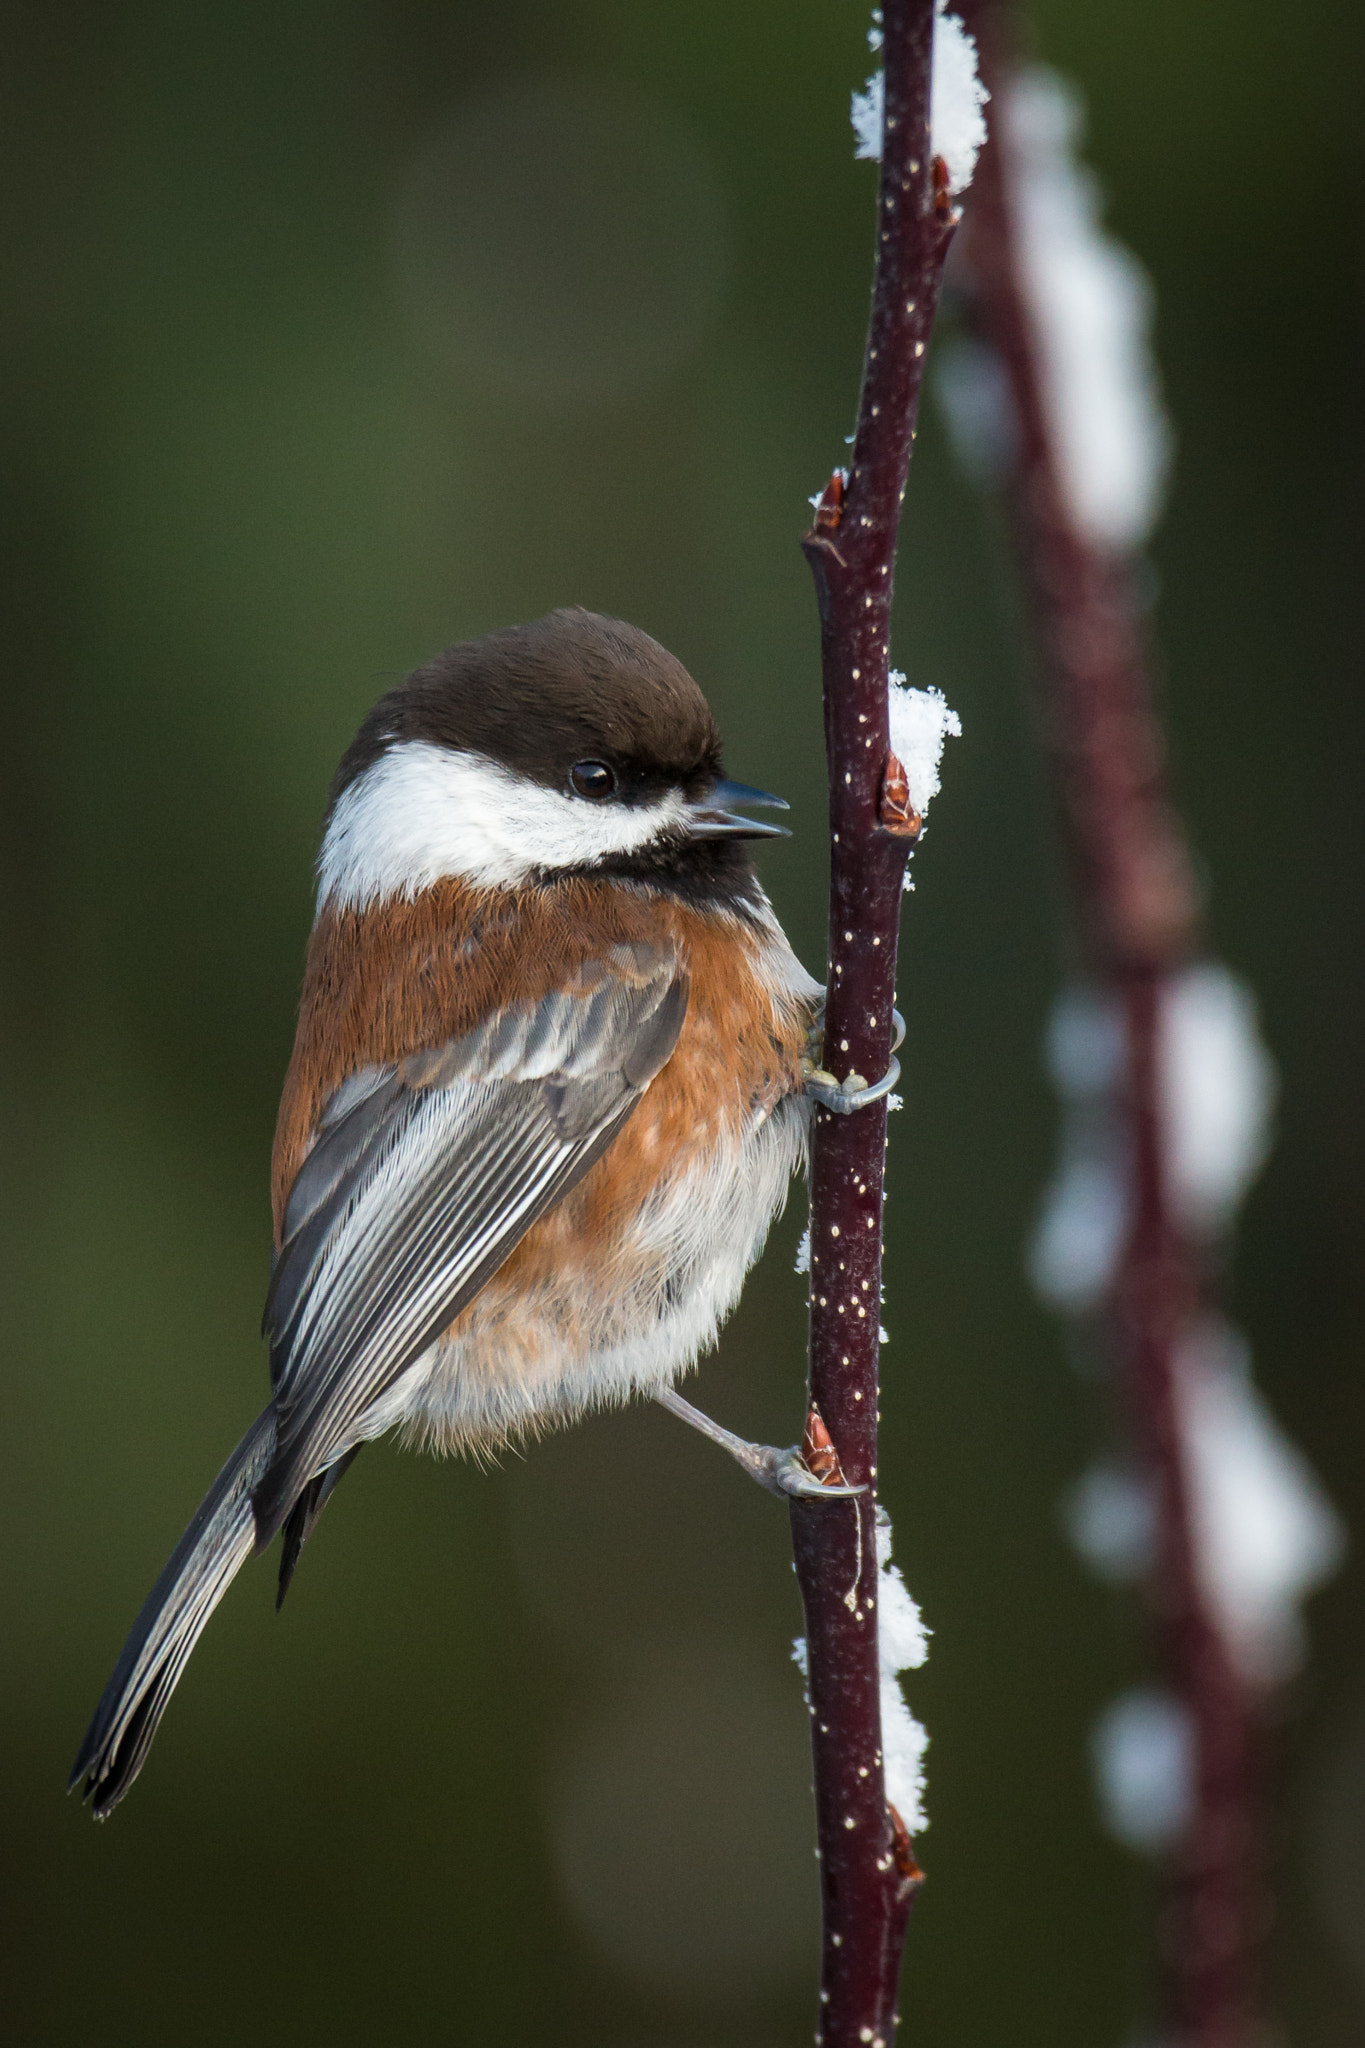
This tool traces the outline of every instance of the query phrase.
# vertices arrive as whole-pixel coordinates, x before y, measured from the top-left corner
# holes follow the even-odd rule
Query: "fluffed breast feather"
[[[442,1331],[452,1331],[494,1272],[525,1286],[545,1263],[611,1262],[621,1232],[661,1188],[702,1158],[728,1154],[794,1088],[808,1007],[763,952],[770,935],[675,906],[643,908],[628,889],[572,883],[509,901],[448,886],[360,920],[354,913],[320,920],[310,953],[303,1009],[277,1143],[277,1256],[266,1312],[277,1428],[276,1452],[254,1495],[258,1546],[269,1540],[309,1480],[356,1442],[385,1395]]]
[[[295,1046],[282,1097],[272,1160],[272,1201],[278,1247],[293,1181],[315,1140],[323,1110],[340,1086],[363,1069],[390,1066],[458,1039],[493,1014],[572,987],[584,969],[611,959],[613,973],[646,981],[658,970],[661,945],[669,945],[692,990],[678,1050],[660,1082],[674,1098],[679,1126],[730,1116],[800,1087],[799,1063],[811,1014],[810,983],[795,987],[768,965],[774,933],[676,904],[664,904],[613,884],[575,878],[548,889],[478,892],[455,880],[364,913],[322,910],[310,939]]]

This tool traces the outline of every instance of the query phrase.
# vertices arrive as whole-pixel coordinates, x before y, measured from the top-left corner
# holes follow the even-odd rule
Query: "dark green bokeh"
[[[311,1548],[287,1611],[271,1614],[271,1573],[246,1572],[201,1644],[144,1781],[110,1826],[96,1831],[59,1787],[127,1624],[212,1472],[260,1401],[266,1167],[311,895],[308,864],[330,769],[366,704],[435,646],[554,604],[580,601],[637,620],[675,648],[712,693],[734,769],[793,799],[797,836],[764,873],[793,939],[818,966],[823,920],[818,670],[812,597],[795,538],[851,422],[868,278],[872,175],[849,148],[848,89],[869,67],[853,0],[249,0],[6,9],[4,210],[13,254],[2,314],[5,568],[4,1247],[10,1276],[0,1530],[4,1531],[4,1847],[0,1849],[5,2038],[40,2043],[562,2040],[624,2048],[776,2048],[810,2038],[814,1873],[784,1516],[662,1416],[605,1419],[484,1472],[368,1453]],[[1155,549],[1175,772],[1210,878],[1218,946],[1262,996],[1282,1066],[1280,1146],[1249,1207],[1233,1286],[1264,1384],[1356,1527],[1363,1527],[1359,16],[1346,0],[1042,5],[1041,51],[1083,83],[1114,222],[1156,276],[1166,386],[1181,437],[1171,507]],[[916,2040],[1118,2048],[1143,1996],[1144,1875],[1099,1834],[1083,1761],[1092,1716],[1142,1661],[1131,1614],[1084,1578],[1058,1535],[1055,1498],[1088,1454],[1092,1399],[1028,1296],[1019,1249],[1049,1162],[1052,1125],[1036,1053],[1061,921],[1046,795],[1020,682],[1026,667],[996,521],[959,480],[928,414],[911,486],[896,657],[963,718],[908,908],[909,1107],[892,1127],[883,1485],[934,1656],[912,1686],[931,1735],[931,1874],[913,1929],[904,2004]],[[1365,1656],[1352,1563],[1315,1610],[1315,1655],[1283,1729],[1272,1968],[1288,2040],[1344,2048],[1365,2025]],[[753,1283],[701,1396],[734,1425],[780,1439],[796,1433],[803,1341],[795,1205]],[[500,272],[496,210],[467,143],[509,121],[518,173],[544,196],[538,299],[522,265]],[[521,161],[537,93],[577,109],[591,138],[559,222],[555,166]],[[571,241],[596,192],[605,240],[587,286]],[[593,376],[594,309],[615,305],[610,377]],[[441,297],[441,253],[478,278],[478,303]],[[438,139],[466,109],[452,186]],[[651,255],[650,222],[665,218],[669,261]]]

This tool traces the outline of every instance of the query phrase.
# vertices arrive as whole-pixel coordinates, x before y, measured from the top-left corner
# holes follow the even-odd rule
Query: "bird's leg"
[[[729,1453],[748,1475],[777,1496],[830,1500],[854,1498],[866,1489],[845,1484],[831,1442],[817,1413],[813,1409],[804,1445],[783,1449],[748,1442],[716,1423],[670,1388],[653,1396],[658,1404]]]

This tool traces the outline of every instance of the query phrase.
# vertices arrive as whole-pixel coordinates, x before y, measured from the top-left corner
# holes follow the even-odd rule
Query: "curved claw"
[[[803,1088],[806,1095],[830,1111],[847,1114],[877,1101],[894,1089],[900,1078],[900,1062],[893,1056],[906,1037],[906,1021],[898,1010],[892,1009],[894,1031],[888,1070],[878,1082],[868,1085],[861,1075],[849,1074],[842,1083],[823,1066],[824,1048],[824,1002],[815,1013],[807,1035],[806,1051],[802,1061]]]
[[[880,1099],[890,1093],[900,1079],[900,1062],[893,1055],[886,1073],[879,1081],[869,1086],[861,1083],[861,1077],[851,1076],[841,1083],[831,1074],[822,1070],[816,1070],[805,1077],[805,1093],[826,1109],[843,1114],[849,1114]],[[858,1080],[860,1085],[850,1088],[848,1080]]]
[[[811,1500],[843,1500],[856,1498],[867,1490],[865,1486],[821,1481],[806,1466],[799,1447],[782,1450],[764,1446],[761,1456],[766,1468],[762,1473],[755,1469],[754,1476],[772,1492],[790,1497]]]

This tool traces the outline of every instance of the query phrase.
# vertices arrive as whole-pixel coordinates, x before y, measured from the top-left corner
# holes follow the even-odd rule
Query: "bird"
[[[788,806],[723,774],[720,734],[704,694],[682,663],[638,627],[582,609],[564,609],[451,646],[378,700],[344,754],[328,794],[295,1043],[283,1087],[270,1171],[275,1246],[262,1327],[269,1344],[271,1397],[213,1483],[133,1626],[70,1777],[102,1819],[130,1789],[197,1638],[240,1566],[281,1534],[278,1605],[325,1506],[364,1444],[397,1429],[408,1446],[481,1455],[642,1394],[718,1441],[773,1492],[830,1499],[846,1489],[818,1479],[797,1451],[747,1443],[686,1403],[674,1384],[714,1342],[805,1158],[823,990],[793,953],[755,872],[748,842],[788,835],[745,811]]]

